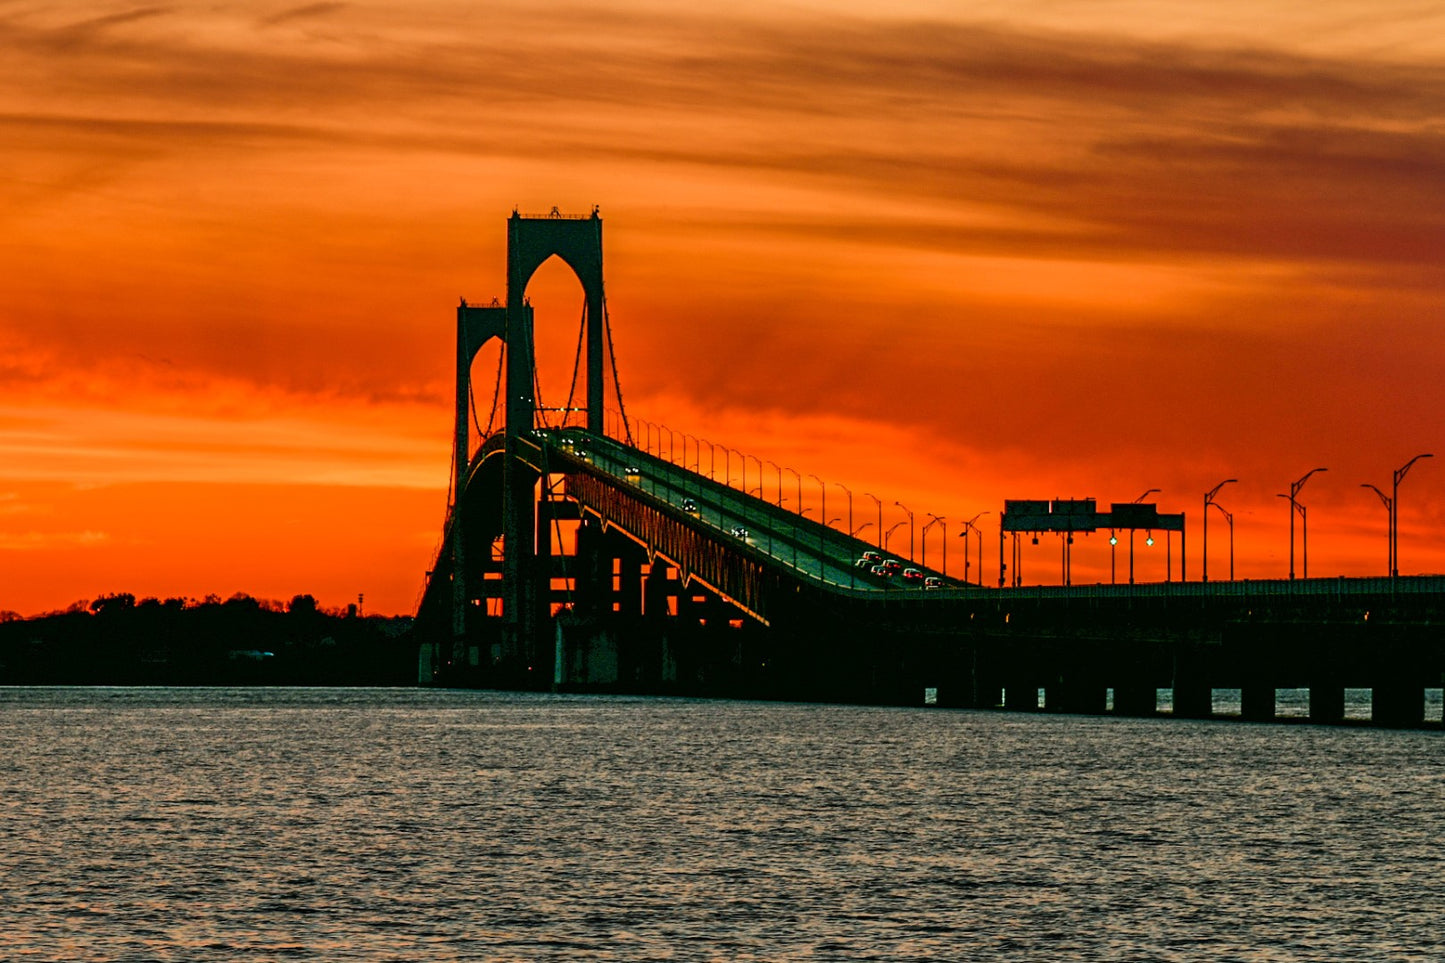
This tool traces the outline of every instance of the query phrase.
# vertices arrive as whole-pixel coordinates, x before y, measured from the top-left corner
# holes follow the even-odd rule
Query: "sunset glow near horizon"
[[[102,595],[315,597],[384,614],[411,612],[440,538],[449,480],[455,304],[504,296],[508,214],[602,210],[609,313],[627,412],[826,479],[829,515],[841,516],[851,489],[856,529],[884,502],[885,528],[906,519],[894,503],[948,518],[949,573],[962,577],[962,521],[983,511],[985,581],[997,583],[999,513],[1005,499],[1096,498],[1103,509],[1153,488],[1160,512],[1186,512],[1189,579],[1200,577],[1202,493],[1232,477],[1217,499],[1234,515],[1236,578],[1287,575],[1290,482],[1321,466],[1307,484],[1309,575],[1384,575],[1387,513],[1365,482],[1390,492],[1391,472],[1426,451],[1400,489],[1400,573],[1445,572],[1445,10],[1413,4],[935,2],[732,4],[725,15],[681,12],[666,4],[179,4],[162,8],[63,1],[0,5],[0,129],[7,161],[0,182],[0,609],[31,615]],[[543,398],[566,396],[582,299],[580,285],[555,261],[532,281]],[[1107,532],[1075,543],[1073,582],[1110,581]],[[1057,537],[1025,550],[1024,581],[1058,583]],[[1220,513],[1210,517],[1210,578],[1228,575],[1228,529]],[[1163,579],[1163,541],[1147,551],[1134,550],[1139,580]],[[476,376],[489,393],[496,355],[483,352]]]

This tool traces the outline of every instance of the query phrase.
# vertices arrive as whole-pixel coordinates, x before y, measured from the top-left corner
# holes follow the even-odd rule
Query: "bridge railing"
[[[1025,586],[992,590],[1005,597],[1022,598],[1069,598],[1092,599],[1145,598],[1232,598],[1289,599],[1367,597],[1385,597],[1395,595],[1425,595],[1445,593],[1445,576],[1424,576],[1378,577],[1344,577],[1304,579],[1248,579],[1227,581],[1138,583],[1131,585],[1093,584],[1065,586]]]
[[[854,563],[864,550],[873,550],[875,545],[707,476],[615,439],[566,433],[555,436],[558,444],[575,451],[582,447],[594,456],[601,452],[606,456],[600,459],[589,457],[595,468],[612,476],[626,488],[634,488],[675,505],[682,498],[695,497],[704,511],[692,513],[695,519],[710,523],[725,537],[736,527],[747,527],[746,546],[767,562],[791,570],[795,576],[839,590],[855,589],[869,594],[901,585],[875,577],[855,567]],[[625,469],[607,465],[609,461],[639,468],[639,477],[633,479]]]

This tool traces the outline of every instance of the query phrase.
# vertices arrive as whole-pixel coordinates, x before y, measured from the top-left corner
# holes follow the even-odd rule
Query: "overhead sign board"
[[[1100,529],[1141,529],[1182,532],[1184,528],[1184,514],[1161,514],[1154,503],[1112,503],[1109,512],[1098,512],[1095,499],[1023,500],[1006,500],[1001,520],[1002,530],[1006,532],[1088,532]]]

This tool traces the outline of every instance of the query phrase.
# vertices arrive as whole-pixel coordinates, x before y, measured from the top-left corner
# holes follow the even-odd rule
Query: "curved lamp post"
[[[715,482],[715,444],[699,436],[698,439],[699,444],[703,443],[707,443],[709,447],[709,479]],[[700,472],[700,446],[699,448],[698,458],[699,464],[699,474]]]
[[[1134,539],[1135,529],[1130,528],[1130,544],[1129,581],[1130,586],[1134,584]],[[1147,490],[1133,500],[1133,503],[1140,503],[1143,499],[1151,494],[1155,494],[1161,491],[1156,488],[1152,488]],[[1151,547],[1153,543],[1152,535],[1147,543]]]
[[[1297,498],[1298,494],[1308,479],[1315,473],[1329,470],[1322,467],[1311,470],[1290,485],[1289,495],[1282,494],[1277,497],[1287,498],[1291,505],[1290,522],[1289,569],[1288,577],[1291,581],[1295,578],[1294,563],[1294,517],[1296,513],[1301,515],[1304,528],[1303,540],[1303,576],[1307,579],[1307,522],[1304,507],[1298,504]]]
[[[797,514],[802,515],[802,495],[801,476],[796,470],[783,465],[783,469],[794,475],[797,487]],[[781,494],[780,496],[780,504],[781,502]]]
[[[977,513],[963,523],[964,529],[958,536],[964,538],[965,567],[964,584],[969,584],[969,555],[968,551],[970,531],[977,532],[979,537],[978,552],[978,584],[982,587],[983,577],[982,559],[983,539],[981,530],[976,525],[977,520],[984,515],[991,514],[987,511]]]
[[[884,548],[883,535],[882,508],[880,499],[875,495],[865,491],[866,496],[874,500],[877,507],[877,530],[879,538],[879,548],[881,552]]]
[[[818,476],[810,473],[807,477],[817,481],[820,487],[820,497],[819,520],[824,522],[824,527],[827,527],[826,502],[826,486],[822,479]]]
[[[947,532],[946,517],[938,516],[932,513],[928,513],[931,520],[925,525],[922,532],[923,544],[922,548],[924,557],[923,564],[926,569],[926,535],[929,529],[936,524],[941,527],[943,543],[942,561],[940,571],[943,575],[947,576]]]
[[[1215,495],[1226,485],[1237,482],[1237,479],[1230,478],[1218,484],[1204,495],[1203,510],[1203,548],[1202,571],[1202,582],[1208,583],[1208,509],[1211,504],[1218,506],[1214,499]],[[1232,521],[1231,523],[1231,546],[1232,544]]]
[[[725,453],[725,467],[726,485],[732,488],[732,482],[730,470],[730,454],[739,454],[741,458],[741,453],[724,445],[718,445]],[[743,482],[745,486],[746,477],[745,470],[746,464],[744,460]]]
[[[898,528],[907,523],[903,521],[899,521],[892,526],[883,534],[883,549],[886,554],[887,551],[887,546],[892,533]]]
[[[847,496],[848,502],[848,511],[847,520],[848,530],[851,534],[853,527],[853,514],[852,493],[850,489],[840,483],[834,483],[834,485],[844,491]]]
[[[1387,577],[1395,570],[1394,559],[1394,542],[1393,538],[1394,524],[1394,500],[1374,485],[1369,483],[1362,483],[1361,487],[1370,489],[1377,495],[1387,511]]]
[[[765,462],[776,469],[777,475],[777,488],[778,498],[777,505],[781,508],[783,503],[782,490],[782,468],[778,465],[770,460]]]
[[[1414,463],[1422,458],[1429,458],[1434,456],[1428,453],[1418,455],[1413,458],[1402,467],[1393,473],[1392,499],[1392,520],[1390,528],[1391,554],[1391,577],[1398,577],[1398,529],[1399,513],[1398,490],[1400,483]]]
[[[900,501],[895,501],[895,505],[900,508],[907,514],[910,531],[910,545],[909,560],[913,560],[915,553],[915,536],[914,513],[905,506]]]

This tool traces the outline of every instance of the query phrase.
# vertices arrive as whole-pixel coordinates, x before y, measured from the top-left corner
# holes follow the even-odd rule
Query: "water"
[[[1282,720],[1307,720],[1309,715],[1309,688],[1276,688],[1275,718]],[[1348,722],[1369,722],[1373,716],[1372,690],[1367,688],[1344,688],[1344,719]],[[1221,718],[1242,717],[1241,689],[1213,689],[1211,702],[1213,715]],[[1425,688],[1423,692],[1424,721],[1431,726],[1442,723],[1442,714],[1445,710],[1445,691],[1440,688]],[[1156,711],[1167,714],[1173,712],[1173,691],[1167,687],[1156,690]],[[937,689],[924,689],[924,704],[937,704]],[[1040,687],[1037,691],[1037,705],[1041,710],[1047,707],[1046,691]],[[1114,705],[1114,690],[1109,688],[1105,700],[1107,709],[1112,712]]]
[[[0,689],[0,958],[8,960],[1304,960],[1439,960],[1445,952],[1441,734],[1437,732],[825,706],[398,690]]]

